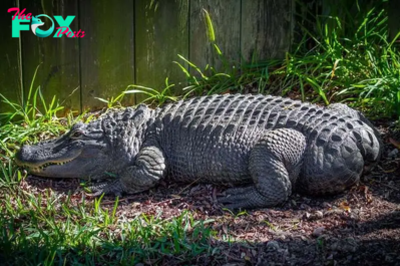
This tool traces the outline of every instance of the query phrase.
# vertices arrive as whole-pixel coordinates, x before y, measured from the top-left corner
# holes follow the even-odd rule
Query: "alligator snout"
[[[52,148],[47,145],[40,144],[38,145],[23,145],[19,151],[17,153],[15,157],[15,161],[19,166],[32,167],[36,167],[41,165],[45,163],[50,160],[46,156],[48,152],[52,150]]]
[[[15,161],[17,165],[22,166],[27,162],[29,162],[29,158],[31,157],[31,150],[30,145],[23,145],[19,151],[17,153],[15,157]]]

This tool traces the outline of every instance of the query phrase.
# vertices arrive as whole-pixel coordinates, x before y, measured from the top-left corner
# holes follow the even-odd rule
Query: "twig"
[[[193,181],[193,182],[189,184],[180,191],[177,195],[179,195],[185,191],[186,189],[194,184],[198,181],[199,181],[200,178],[197,179]]]

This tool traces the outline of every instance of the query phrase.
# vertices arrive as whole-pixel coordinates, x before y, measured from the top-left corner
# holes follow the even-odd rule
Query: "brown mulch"
[[[364,176],[359,185],[339,195],[328,197],[312,197],[296,194],[292,195],[287,203],[280,207],[251,210],[239,215],[233,215],[229,212],[222,210],[217,201],[217,197],[222,194],[224,188],[211,185],[197,185],[185,187],[180,184],[163,184],[145,193],[125,196],[120,199],[117,215],[122,215],[128,218],[132,218],[142,214],[159,215],[167,219],[178,215],[188,209],[196,219],[214,219],[215,221],[209,224],[218,234],[210,240],[210,245],[219,249],[219,254],[211,257],[199,256],[192,264],[203,265],[400,265],[400,159],[395,148],[384,137],[386,145],[383,159],[370,175]],[[76,195],[83,195],[82,191],[75,191],[79,186],[79,180],[59,180],[39,178],[30,176],[21,183],[24,188],[44,191],[50,188],[64,194],[73,189]],[[115,198],[106,196],[101,204],[113,206]],[[221,236],[227,233],[233,237],[229,244]],[[386,135],[387,127],[381,126],[380,130]],[[165,266],[170,263],[165,260]]]

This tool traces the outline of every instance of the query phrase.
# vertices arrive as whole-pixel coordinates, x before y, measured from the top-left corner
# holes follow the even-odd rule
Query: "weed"
[[[120,107],[121,107],[121,102],[125,94],[122,91],[122,93],[115,97],[111,97],[110,99],[106,99],[99,97],[93,97],[96,99],[106,104],[107,104],[107,108]]]
[[[176,85],[174,84],[169,84],[168,78],[166,78],[165,81],[165,88],[164,88],[160,91],[157,90],[152,88],[133,84],[128,86],[126,90],[125,89],[124,94],[144,94],[148,96],[150,96],[142,101],[143,102],[147,102],[151,104],[155,104],[160,105],[164,104],[167,101],[177,101],[177,97],[173,96],[170,89]],[[131,90],[128,89],[131,88],[135,88]]]
[[[303,100],[305,100],[308,88],[313,89],[317,96],[314,101],[322,100],[326,104],[332,101],[352,102],[353,106],[359,107],[364,111],[369,111],[374,115],[385,116],[400,115],[399,103],[400,87],[400,59],[399,51],[393,46],[394,40],[400,37],[400,32],[393,41],[388,42],[387,15],[384,9],[372,8],[363,18],[346,16],[346,25],[342,25],[342,21],[338,16],[316,17],[316,32],[312,33],[309,29],[302,28],[304,36],[292,54],[288,54],[282,68],[272,74],[286,75],[283,82],[285,88],[284,93],[299,89]],[[310,38],[316,45],[311,49],[305,49]],[[308,93],[309,99],[314,98]]]

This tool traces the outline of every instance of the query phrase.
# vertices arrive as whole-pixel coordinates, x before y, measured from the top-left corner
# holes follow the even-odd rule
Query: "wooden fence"
[[[267,59],[281,57],[288,51],[293,39],[295,0],[121,0],[117,1],[95,0],[2,0],[0,5],[2,14],[0,18],[2,26],[0,44],[2,59],[0,66],[0,93],[12,100],[19,102],[25,98],[30,87],[35,71],[39,65],[33,87],[41,86],[41,90],[48,102],[55,94],[67,109],[98,108],[104,105],[94,97],[107,98],[118,95],[130,84],[140,84],[159,89],[163,88],[165,77],[169,77],[171,84],[185,80],[184,73],[172,62],[178,60],[178,53],[203,68],[206,64],[216,65],[217,61],[207,37],[207,31],[202,10],[206,9],[210,13],[214,26],[218,45],[224,54],[231,60],[248,60],[254,56],[258,59]],[[80,29],[86,32],[84,38],[56,38],[50,37],[38,38],[30,31],[21,31],[21,38],[11,38],[11,18],[13,14],[6,12],[11,7],[27,8],[25,13],[65,16],[72,15],[76,16],[70,27],[75,31]],[[327,0],[302,0],[306,2],[327,2]],[[397,6],[399,1],[391,0],[391,5]],[[127,104],[133,103],[133,97],[127,99]],[[4,105],[0,102],[0,111]],[[400,23],[394,22],[396,28]],[[371,0],[363,0],[372,4]]]
[[[135,0],[121,0],[117,1],[95,0],[80,1],[74,0],[57,1],[53,0],[22,0],[16,1],[2,0],[1,31],[1,50],[4,55],[0,68],[0,92],[10,99],[20,101],[26,94],[30,87],[36,68],[39,67],[34,84],[35,89],[39,84],[44,95],[49,101],[55,94],[67,108],[79,109],[88,107],[99,108],[103,104],[93,97],[107,98],[118,95],[130,84],[140,84],[156,88],[162,88],[166,77],[173,83],[185,80],[183,72],[172,62],[178,60],[178,53],[201,67],[215,63],[215,56],[208,42],[202,9],[208,10],[212,18],[218,44],[225,55],[234,60],[248,59],[257,51],[257,57],[261,59],[283,56],[291,44],[293,20],[293,0]],[[73,31],[80,29],[86,32],[84,38],[39,38],[30,31],[21,31],[21,38],[11,38],[11,13],[7,13],[8,8],[18,6],[26,9],[25,13],[65,16],[70,15],[77,16],[70,26]]]

